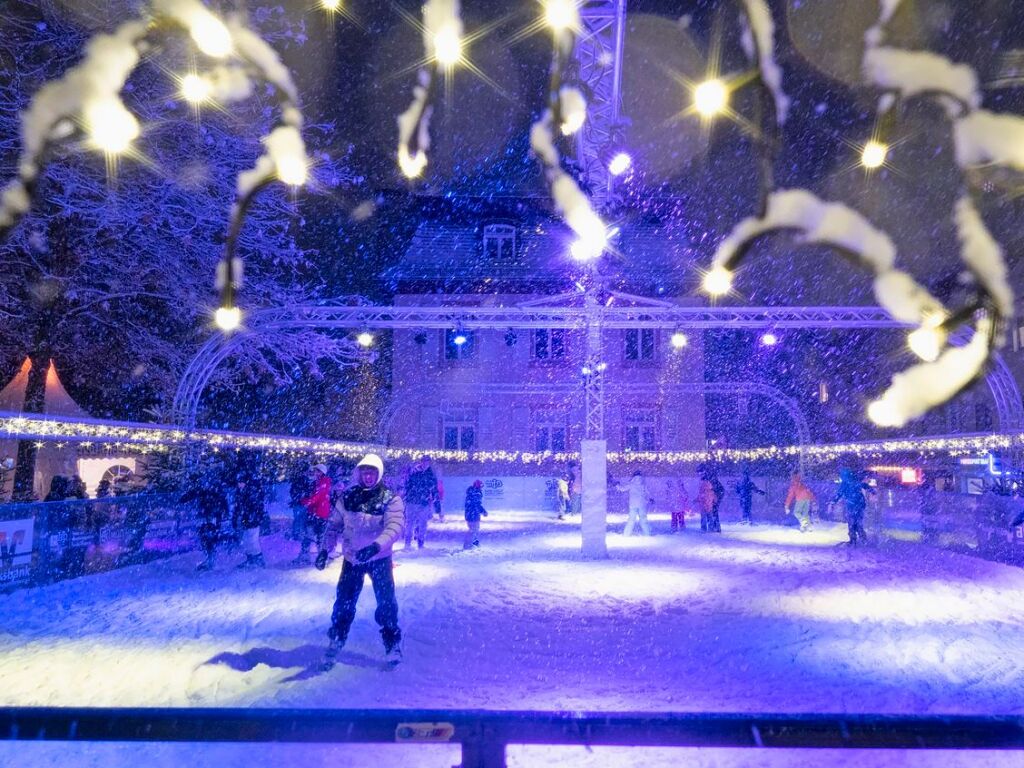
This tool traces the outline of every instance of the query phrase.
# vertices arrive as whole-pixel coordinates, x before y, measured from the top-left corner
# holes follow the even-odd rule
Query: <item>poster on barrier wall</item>
[[[33,544],[33,518],[12,520],[0,520],[0,587],[28,580],[30,576]]]

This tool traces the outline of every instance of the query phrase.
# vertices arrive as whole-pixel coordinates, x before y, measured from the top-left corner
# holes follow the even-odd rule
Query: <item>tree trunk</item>
[[[31,501],[34,497],[34,480],[37,451],[35,441],[22,439],[18,442],[17,459],[12,496],[12,501]],[[49,356],[45,352],[35,354],[30,357],[32,365],[27,379],[23,412],[33,414],[42,414],[44,410],[46,378],[49,365]]]

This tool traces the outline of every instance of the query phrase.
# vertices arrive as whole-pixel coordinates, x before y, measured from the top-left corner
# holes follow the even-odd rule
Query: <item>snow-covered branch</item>
[[[423,17],[423,38],[426,63],[419,71],[411,105],[397,117],[398,129],[398,163],[403,174],[410,179],[419,177],[427,165],[430,140],[429,125],[433,109],[433,100],[437,90],[437,81],[444,68],[454,66],[461,57],[463,25],[460,14],[459,0],[427,0],[422,9]]]
[[[150,19],[123,22],[113,34],[99,34],[89,42],[83,61],[60,77],[39,89],[22,116],[21,131],[22,146],[16,177],[0,191],[0,237],[5,236],[30,209],[32,194],[51,147],[85,133],[90,145],[112,157],[126,152],[141,131],[138,119],[127,109],[120,95],[130,75],[138,67],[142,55],[152,49],[155,35],[170,27],[184,29],[199,52],[213,61],[226,62],[213,66],[209,81],[199,74],[196,81],[207,84],[203,92],[232,101],[247,97],[252,92],[251,76],[275,86],[282,104],[281,123],[264,140],[266,151],[252,170],[239,176],[236,202],[230,212],[228,247],[221,273],[222,299],[232,306],[234,289],[241,278],[233,252],[242,217],[255,191],[275,177],[293,186],[305,183],[309,164],[301,134],[302,118],[297,106],[298,94],[293,79],[273,49],[253,31],[234,18],[226,23],[197,0],[153,0]]]
[[[948,332],[983,310],[971,343],[962,348],[945,350],[934,362],[914,368],[894,378],[891,387],[873,407],[875,422],[898,426],[924,413],[931,406],[945,402],[982,374],[991,351],[1005,343],[1005,328],[1012,313],[1014,298],[1001,248],[992,236],[977,209],[968,171],[980,164],[1002,165],[1024,171],[1024,119],[1016,115],[1001,115],[982,110],[977,74],[972,68],[928,51],[913,51],[884,46],[886,28],[902,0],[883,0],[878,22],[867,32],[863,69],[867,82],[885,92],[881,104],[888,112],[898,108],[899,98],[928,97],[937,99],[951,121],[957,165],[964,171],[964,189],[956,206],[955,217],[961,256],[976,284],[978,296],[962,310],[953,313],[937,328],[921,327],[912,337],[931,339],[928,346],[940,350],[947,344]],[[939,376],[947,383],[944,388],[917,386],[931,376]],[[920,390],[920,400],[912,404],[915,387]]]
[[[530,129],[530,147],[543,166],[545,175],[557,210],[577,237],[570,250],[573,257],[583,261],[599,257],[607,246],[608,231],[604,222],[594,209],[590,200],[577,183],[561,166],[561,156],[555,143],[556,128],[563,135],[570,135],[582,128],[586,118],[586,101],[578,89],[573,86],[563,84],[564,75],[575,46],[575,36],[581,26],[579,11],[574,1],[548,5],[548,20],[554,30],[554,51],[548,95],[548,106]]]

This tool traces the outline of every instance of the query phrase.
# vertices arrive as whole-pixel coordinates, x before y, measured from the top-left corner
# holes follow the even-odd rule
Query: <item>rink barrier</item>
[[[194,506],[179,503],[179,494],[141,493],[101,498],[0,504],[0,530],[6,533],[0,542],[0,590],[43,584],[140,563],[196,548],[197,513]],[[14,541],[15,534],[19,534],[22,544],[13,553],[2,545]]]
[[[659,747],[815,749],[825,748],[890,749],[1024,750],[1024,717],[1010,716],[841,714],[635,713],[450,710],[407,710],[112,708],[9,707],[0,709],[0,738],[13,740],[148,742],[223,742],[460,744],[462,752],[461,768],[504,768],[508,744]]]

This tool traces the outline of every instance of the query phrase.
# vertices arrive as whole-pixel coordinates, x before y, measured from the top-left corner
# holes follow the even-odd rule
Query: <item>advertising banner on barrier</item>
[[[30,578],[32,560],[33,538],[33,518],[10,520],[0,520],[0,588],[26,581]]]

